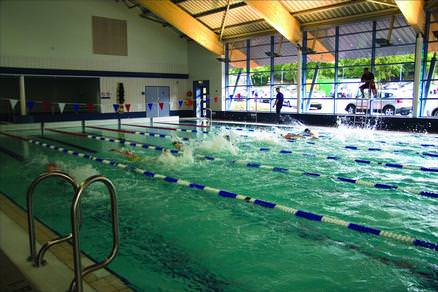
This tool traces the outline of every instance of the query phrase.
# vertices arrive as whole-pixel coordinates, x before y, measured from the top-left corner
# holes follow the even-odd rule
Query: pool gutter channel
[[[190,188],[201,190],[210,193],[218,195],[225,198],[230,198],[239,200],[266,208],[276,209],[283,212],[302,218],[345,227],[345,228],[363,233],[371,234],[376,236],[380,236],[404,243],[408,245],[429,249],[434,251],[438,251],[438,244],[415,238],[359,224],[348,222],[334,217],[321,215],[310,212],[299,210],[278,204],[242,195],[224,190],[214,188],[180,179],[167,176],[141,169],[129,164],[121,163],[115,160],[110,160],[86,154],[49,144],[39,141],[21,137],[15,135],[7,134],[5,135],[15,138],[56,151],[69,155],[79,157],[104,164],[140,174],[146,177],[162,180],[169,183],[173,183]],[[6,134],[1,131],[0,134]]]

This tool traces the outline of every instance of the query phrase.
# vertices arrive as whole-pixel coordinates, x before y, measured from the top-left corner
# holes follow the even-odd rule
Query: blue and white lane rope
[[[138,168],[132,165],[121,163],[115,160],[110,160],[79,152],[49,144],[36,140],[28,139],[27,142],[38,145],[69,155],[79,157],[122,169],[142,175],[145,177],[152,178],[190,188],[218,195],[225,198],[235,199],[263,207],[278,210],[302,218],[314,221],[342,226],[348,229],[377,236],[380,236],[418,247],[426,248],[431,250],[438,251],[438,243],[434,243],[412,237],[359,224],[348,222],[334,217],[316,214],[311,212],[300,210],[274,203],[227,191],[188,181],[151,172],[144,169]]]
[[[161,130],[165,130],[182,132],[193,133],[198,133],[207,134],[210,132],[206,131],[193,129],[172,128],[160,127],[149,126],[141,125],[127,124],[123,124],[124,126],[137,127],[154,129]]]
[[[148,132],[124,130],[113,129],[100,127],[91,126],[87,126],[87,128],[98,129],[98,130],[115,132],[119,133],[137,135],[148,137],[151,137],[165,139],[174,139],[176,138],[171,135],[161,134]],[[180,139],[184,141],[189,141],[192,139],[185,137],[178,137],[178,139]]]
[[[404,169],[415,170],[427,172],[431,172],[438,173],[438,168],[423,167],[410,165],[406,165],[397,163],[384,162],[380,161],[375,162],[368,159],[355,159],[351,160],[359,164],[364,165],[373,165],[391,168]],[[308,156],[325,159],[330,160],[346,160],[336,156],[329,156],[313,154],[301,153],[304,156]],[[286,149],[282,149],[277,152],[280,154],[292,154],[295,153],[291,150]],[[258,150],[261,152],[268,152],[273,151],[268,147],[260,147]]]
[[[350,183],[373,188],[391,190],[397,190],[406,192],[412,194],[432,198],[438,198],[438,193],[430,191],[418,191],[406,188],[402,188],[396,185],[392,184],[377,183],[358,179],[347,178],[339,176],[295,170],[267,165],[264,165],[259,163],[251,162],[244,160],[229,160],[221,158],[216,158],[212,156],[195,155],[195,157],[208,161],[220,161],[229,162],[247,167],[253,169],[257,168],[282,173],[292,173],[317,178],[327,178],[346,183]],[[167,150],[174,154],[182,154],[182,152],[174,149],[169,149],[165,147],[125,140],[102,136],[86,134],[86,138],[102,141],[116,143],[136,148],[140,148],[154,150],[158,151]]]

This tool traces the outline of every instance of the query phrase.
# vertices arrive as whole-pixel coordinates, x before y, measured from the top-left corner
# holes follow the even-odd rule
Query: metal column
[[[429,83],[429,87],[430,85],[431,78],[428,77],[428,79],[425,85],[424,80],[425,75],[426,77],[427,61],[428,52],[429,36],[430,30],[431,12],[427,10],[426,14],[425,29],[425,33],[423,43],[423,48],[422,69],[420,79],[421,79],[420,96],[420,105],[419,116],[423,116],[424,113],[425,103],[424,99],[427,99],[428,87],[426,91],[426,87]],[[429,69],[429,73],[433,74],[433,70],[431,73]]]
[[[297,86],[296,90],[297,94],[297,102],[296,100],[297,113],[301,113],[301,96],[303,83],[302,81],[303,59],[302,49],[301,48],[297,48]]]
[[[249,38],[246,42],[246,52],[247,56],[246,61],[246,70],[247,74],[246,83],[246,89],[247,93],[246,100],[246,111],[250,110],[249,109],[249,95],[250,91],[251,81],[250,70],[251,72],[250,63],[251,58],[250,51],[250,41]]]
[[[225,110],[229,110],[229,109],[231,102],[227,103],[227,100],[228,102],[230,96],[229,95],[229,46],[228,42],[225,46]]]
[[[377,22],[375,21],[373,21],[372,38],[372,47],[371,51],[370,70],[374,75],[375,72],[375,65],[376,47],[376,36]]]
[[[303,32],[303,37],[302,56],[302,69],[301,74],[302,72],[301,81],[301,96],[305,98],[306,96],[306,80],[307,60],[307,32]],[[300,105],[300,111],[304,110],[303,109],[303,102],[301,102]]]
[[[420,91],[421,93],[420,87],[422,82],[421,81],[421,68],[422,56],[423,38],[421,33],[417,33],[416,44],[415,61],[414,82],[413,89],[414,93],[413,108],[413,117],[416,118],[419,116],[420,100]]]
[[[336,26],[335,43],[335,56],[334,75],[334,91],[333,104],[333,113],[336,114],[337,92],[338,93],[338,79],[339,59],[339,26]]]
[[[275,42],[275,37],[273,36],[271,36],[270,49],[271,53],[270,58],[270,97],[269,101],[270,105],[270,112],[272,112],[272,99],[274,95],[274,85],[273,87],[274,79],[274,60]]]
[[[20,76],[19,81],[19,89],[20,107],[20,114],[23,116],[27,115],[26,114],[26,100],[25,83],[24,76]]]

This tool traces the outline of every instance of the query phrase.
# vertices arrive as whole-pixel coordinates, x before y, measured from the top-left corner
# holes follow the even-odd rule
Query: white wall
[[[223,76],[223,70],[224,64],[216,59],[218,57],[194,42],[188,42],[188,57],[189,71],[188,90],[192,90],[194,80],[209,80],[210,88],[210,102],[211,108],[215,111],[223,110],[222,98],[225,91],[224,89]],[[218,103],[214,103],[214,96],[218,96]]]
[[[171,30],[153,22],[140,18],[138,9],[128,9],[123,3],[109,0],[0,0],[0,66],[13,67],[57,69],[121,71],[171,73],[189,74],[187,41]],[[115,101],[117,82],[124,82],[126,103],[138,104],[137,109],[133,106],[134,110],[145,110],[144,96],[140,95],[146,85],[170,86],[171,92],[171,110],[179,109],[177,100],[185,96],[188,87],[187,80],[132,78],[101,78],[101,92],[107,91],[111,92],[111,100],[102,100],[104,111],[113,111],[112,105]],[[128,46],[128,56],[97,55],[92,53],[92,16],[98,16],[126,20],[127,24]]]
[[[186,96],[187,80],[167,79],[133,78],[104,77],[100,79],[101,92],[110,92],[110,99],[102,99],[101,102],[102,112],[114,112],[113,104],[118,102],[116,96],[118,83],[122,82],[124,86],[126,103],[131,103],[131,111],[145,111],[146,107],[145,96],[141,93],[145,91],[145,86],[170,86],[170,110],[179,110],[178,100],[182,99]]]

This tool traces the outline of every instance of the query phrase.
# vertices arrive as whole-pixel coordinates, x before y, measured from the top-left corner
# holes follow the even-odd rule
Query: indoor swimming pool
[[[267,127],[215,123],[211,128],[179,123],[130,123],[125,121],[119,130],[116,124],[72,128],[62,128],[48,124],[43,134],[38,130],[9,131],[12,136],[0,135],[0,191],[22,207],[26,206],[26,189],[34,178],[47,169],[48,164],[56,164],[59,169],[68,172],[79,182],[92,175],[101,174],[112,180],[117,190],[121,243],[119,253],[109,268],[137,291],[266,291],[381,290],[435,291],[438,286],[438,219],[438,135],[379,131],[343,127],[310,129],[320,135],[318,139],[302,138],[287,140],[282,136],[288,133],[302,133],[305,127],[298,123],[288,128]],[[81,247],[93,259],[102,259],[109,253],[112,242],[109,202],[102,186],[95,185],[88,190],[82,201]],[[72,194],[69,185],[49,179],[38,187],[34,201],[36,217],[58,233],[70,233],[69,211]]]

